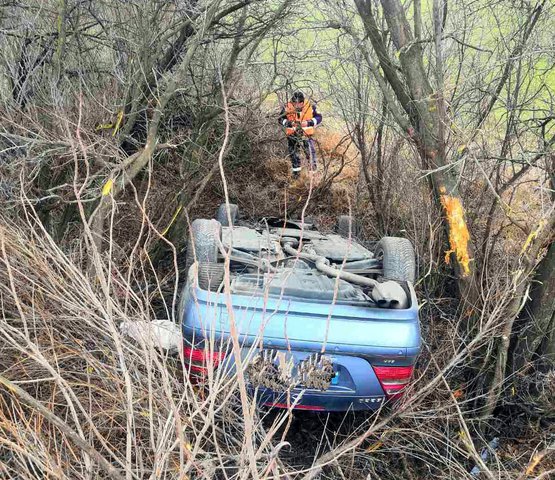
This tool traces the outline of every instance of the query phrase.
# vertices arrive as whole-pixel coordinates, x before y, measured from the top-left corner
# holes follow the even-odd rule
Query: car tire
[[[215,220],[198,219],[193,221],[190,234],[187,242],[186,259],[186,272],[188,272],[191,266],[196,260],[200,263],[217,263],[218,257],[218,243],[221,237],[221,224]]]
[[[406,281],[414,283],[415,279],[416,264],[414,248],[408,239],[396,237],[383,237],[376,246],[375,251],[375,256],[382,259],[383,269],[383,278],[387,280],[402,281]]]
[[[350,236],[355,238],[359,236],[360,232],[360,224],[354,216],[344,215],[338,216],[336,227],[336,232],[340,235],[346,238],[349,238],[349,233],[352,234]]]
[[[211,291],[217,291],[224,280],[225,266],[223,263],[208,263],[202,262],[198,264],[198,285],[201,289]]]
[[[223,203],[218,208],[216,215],[216,219],[222,226],[227,227],[234,225],[238,216],[238,212],[239,210],[237,204],[229,204],[229,208],[232,225],[229,225],[227,211],[227,204]]]

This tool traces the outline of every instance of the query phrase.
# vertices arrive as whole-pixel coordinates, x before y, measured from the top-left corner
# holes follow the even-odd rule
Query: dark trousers
[[[315,148],[313,139],[309,137],[303,137],[295,135],[287,136],[288,146],[288,150],[292,165],[292,172],[299,172],[301,169],[301,160],[299,154],[299,150],[303,150],[311,170],[316,170],[317,164]]]

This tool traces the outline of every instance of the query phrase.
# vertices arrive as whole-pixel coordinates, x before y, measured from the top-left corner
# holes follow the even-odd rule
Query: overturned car
[[[356,241],[356,224],[350,216],[339,217],[337,234],[322,234],[310,223],[265,218],[254,226],[241,226],[237,220],[238,208],[234,205],[221,205],[215,219],[198,219],[193,222],[187,252],[187,279],[181,298],[180,309],[184,346],[184,360],[192,376],[198,381],[212,375],[226,375],[238,369],[244,372],[247,386],[260,404],[272,407],[322,411],[347,411],[379,408],[386,400],[400,397],[409,383],[421,344],[417,301],[413,285],[415,278],[415,257],[413,247],[407,239],[385,236],[371,249]]]

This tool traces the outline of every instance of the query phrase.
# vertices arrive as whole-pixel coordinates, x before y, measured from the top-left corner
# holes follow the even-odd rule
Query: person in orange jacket
[[[316,154],[313,137],[315,127],[322,122],[322,115],[318,113],[315,105],[305,98],[303,92],[297,91],[292,94],[291,99],[281,111],[278,121],[285,128],[288,144],[288,151],[292,166],[292,173],[294,178],[298,177],[301,171],[301,160],[299,156],[299,151],[302,147],[310,168],[314,172],[317,168]]]

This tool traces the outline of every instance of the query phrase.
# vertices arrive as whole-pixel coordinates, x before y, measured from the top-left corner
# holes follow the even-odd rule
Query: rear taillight
[[[191,373],[203,375],[208,371],[208,365],[211,364],[215,369],[225,358],[226,352],[212,351],[202,348],[195,348],[185,345],[183,349],[185,365],[188,365]]]
[[[385,393],[388,398],[398,398],[402,395],[404,390],[411,378],[413,371],[413,366],[373,366],[374,371]]]

